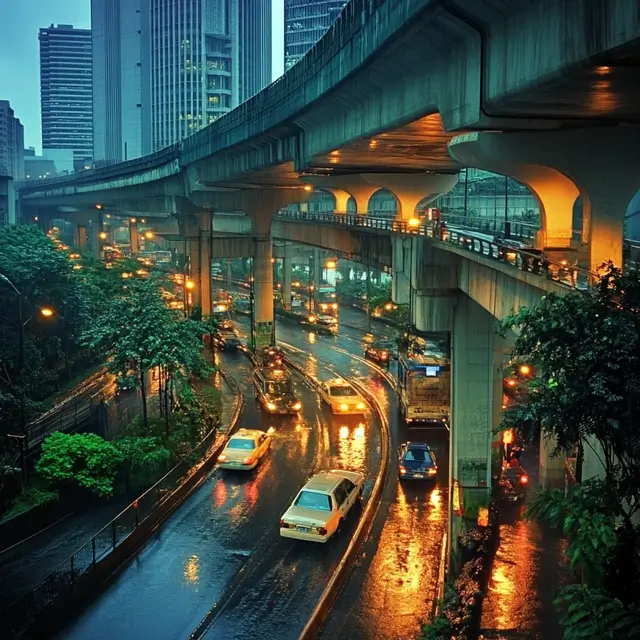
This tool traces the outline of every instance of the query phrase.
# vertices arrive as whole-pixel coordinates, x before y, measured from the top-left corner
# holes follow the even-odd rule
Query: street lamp
[[[99,233],[99,238],[104,241],[105,240],[107,239],[108,235],[105,231],[103,231]]]
[[[149,230],[150,231],[145,231],[144,234],[145,239],[150,240],[154,238],[154,234],[153,232]]]
[[[195,283],[191,280],[185,280],[185,293],[184,297],[185,313],[185,317],[189,319],[189,296],[188,292],[192,291],[195,287]]]
[[[0,280],[7,284],[16,296],[18,316],[19,344],[18,361],[18,373],[20,389],[19,392],[19,418],[20,434],[16,435],[7,434],[20,440],[20,450],[22,478],[25,485],[28,478],[27,470],[26,455],[28,446],[26,429],[24,375],[25,343],[25,329],[31,320],[33,315],[24,320],[23,295],[17,288],[10,279],[0,273]],[[54,314],[54,310],[49,307],[43,307],[39,309],[41,315],[46,318],[51,318]]]

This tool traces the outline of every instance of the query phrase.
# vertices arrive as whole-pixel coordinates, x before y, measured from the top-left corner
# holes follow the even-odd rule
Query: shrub
[[[57,432],[47,437],[43,443],[41,456],[36,466],[38,474],[53,485],[62,488],[79,487],[87,490],[102,498],[113,494],[116,474],[123,460],[122,454],[115,445],[94,434],[68,434]]]
[[[60,497],[57,491],[44,490],[36,488],[26,488],[13,500],[10,507],[1,519],[5,520],[19,515],[37,507],[55,501]]]

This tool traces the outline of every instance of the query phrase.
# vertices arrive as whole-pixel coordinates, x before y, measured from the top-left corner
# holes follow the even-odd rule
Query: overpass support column
[[[490,500],[492,471],[492,451],[499,451],[499,437],[493,436],[493,429],[499,424],[502,408],[502,385],[503,343],[495,334],[495,318],[468,296],[459,294],[454,314],[452,344],[452,371],[450,460],[451,478],[450,498],[452,511],[449,540],[452,550],[457,550],[457,539],[465,520],[476,521],[480,508],[487,508]]]
[[[640,143],[640,128],[633,126],[618,126],[579,130],[527,133],[476,133],[456,137],[449,144],[450,154],[461,163],[514,176],[529,185],[541,202],[544,245],[550,247],[562,243],[567,246],[572,234],[572,212],[574,196],[580,195],[582,202],[582,242],[588,246],[588,256],[583,266],[595,272],[601,264],[610,260],[616,265],[621,266],[625,216],[628,205],[640,186],[640,157],[637,153]]]
[[[413,297],[410,307],[412,316],[409,321],[419,332],[452,332],[454,311],[457,298],[458,280],[458,256],[435,248],[421,238],[412,239],[415,245],[411,274],[410,289],[413,293]]]
[[[254,224],[254,250],[253,271],[254,279],[253,283],[254,297],[254,325],[255,345],[258,350],[273,343],[273,322],[274,316],[273,283],[272,244],[270,228],[270,221],[259,220],[260,224]]]
[[[292,248],[291,243],[285,243],[284,248],[284,252],[282,264],[282,304],[285,309],[290,310],[291,308],[291,296],[292,274]]]
[[[93,217],[91,221],[91,247],[94,258],[100,259],[103,253],[102,248],[105,241],[102,236],[103,234],[103,222],[102,215],[98,215]]]
[[[228,288],[231,288],[232,284],[232,262],[231,258],[227,258],[226,261],[226,283]]]
[[[85,251],[87,247],[87,227],[80,225],[76,225],[74,236],[74,243],[77,248],[81,251]]]
[[[139,236],[139,230],[137,221],[135,218],[131,218],[129,222],[130,251],[132,255],[137,255],[140,249]]]
[[[450,191],[458,181],[458,175],[442,174],[363,174],[362,177],[367,181],[391,192],[395,196],[397,207],[396,216],[397,220],[408,220],[415,216],[417,206],[422,202],[428,203],[444,193]]]
[[[198,222],[197,235],[189,238],[189,253],[191,272],[191,277],[194,282],[195,286],[192,292],[193,304],[201,308],[203,316],[210,316],[212,312],[211,254],[211,214],[202,214]]]
[[[406,238],[395,236],[391,236],[392,248],[392,301],[396,304],[400,305],[405,304],[410,304],[411,298],[411,272],[412,268],[415,239],[410,237]]]

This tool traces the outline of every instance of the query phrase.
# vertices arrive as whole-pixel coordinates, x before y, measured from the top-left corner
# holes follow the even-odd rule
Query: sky
[[[7,3],[2,12],[0,23],[0,99],[9,100],[16,116],[21,120],[25,130],[25,147],[34,146],[39,153],[41,149],[41,137],[39,79],[39,53],[38,32],[40,28],[47,27],[51,24],[71,24],[77,28],[90,28],[90,0],[0,0],[2,4]],[[283,34],[284,28],[284,0],[272,0],[273,10],[273,45],[274,79],[283,74],[284,56]]]

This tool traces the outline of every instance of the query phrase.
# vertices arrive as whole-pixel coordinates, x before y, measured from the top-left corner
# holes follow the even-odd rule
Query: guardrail
[[[0,634],[4,638],[21,638],[31,626],[52,608],[60,598],[74,593],[76,585],[126,542],[138,528],[147,523],[165,503],[169,501],[194,473],[198,466],[195,461],[206,457],[209,451],[216,443],[218,427],[215,427],[181,460],[164,476],[128,506],[46,577],[1,613]],[[233,392],[236,398],[233,415],[230,421],[230,429],[237,423],[242,409],[243,399],[235,380],[221,371],[222,376]]]
[[[470,232],[453,231],[442,227],[434,223],[421,221],[417,224],[402,220],[394,220],[357,215],[338,215],[329,213],[280,211],[277,217],[300,222],[312,222],[374,232],[395,233],[404,235],[425,237],[455,245],[469,251],[508,265],[520,270],[552,280],[571,288],[581,290],[589,290],[597,279],[596,275],[585,269],[580,268],[566,260],[554,261],[544,256],[541,250],[530,248],[524,249],[510,244],[508,240],[488,240],[474,235]]]

